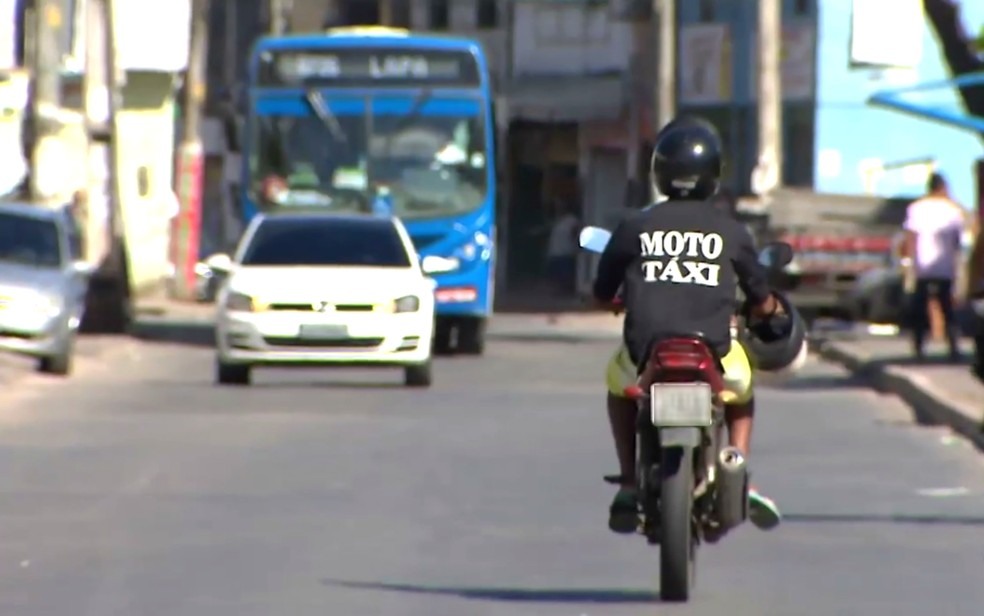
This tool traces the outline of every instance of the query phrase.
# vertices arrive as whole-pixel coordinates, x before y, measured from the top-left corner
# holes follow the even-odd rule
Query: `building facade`
[[[856,17],[867,5],[884,7],[884,3],[859,0],[782,0],[783,175],[785,184],[827,193],[892,197],[919,195],[924,189],[927,173],[936,168],[949,176],[955,197],[968,207],[975,202],[974,162],[981,154],[979,138],[972,133],[872,106],[867,101],[876,91],[949,80],[950,76],[935,35],[922,13],[922,0],[899,0],[891,29],[883,26],[888,17],[875,15],[872,44],[894,68],[861,64],[851,54]],[[751,174],[757,159],[756,43],[757,35],[757,3],[725,0],[678,1],[678,109],[702,114],[718,125],[729,152],[726,182],[740,193],[749,193]],[[953,109],[961,107],[953,88],[945,85],[919,94],[921,103]],[[984,22],[984,3],[966,1],[960,5],[968,28]]]

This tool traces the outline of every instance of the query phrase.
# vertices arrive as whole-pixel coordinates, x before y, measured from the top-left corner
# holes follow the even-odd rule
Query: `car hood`
[[[407,295],[421,295],[432,292],[433,288],[428,280],[416,270],[409,268],[343,267],[334,268],[312,267],[240,267],[231,275],[227,289],[248,295],[262,302],[293,302],[372,303],[391,300]]]
[[[40,268],[18,264],[0,262],[0,293],[14,293],[26,290],[49,292],[58,292],[61,288],[63,281],[63,273],[58,269]]]

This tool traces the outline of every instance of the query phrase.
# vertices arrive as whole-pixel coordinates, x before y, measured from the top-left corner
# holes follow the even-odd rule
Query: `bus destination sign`
[[[259,86],[298,86],[312,83],[340,86],[366,86],[403,85],[461,87],[476,87],[480,85],[478,66],[474,56],[466,52],[411,49],[346,49],[261,51]]]

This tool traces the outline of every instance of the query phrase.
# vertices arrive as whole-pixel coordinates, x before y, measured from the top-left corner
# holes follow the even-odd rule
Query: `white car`
[[[257,216],[248,227],[232,260],[222,255],[210,258],[209,265],[227,276],[217,301],[217,381],[221,384],[249,384],[253,366],[287,365],[304,366],[322,365],[403,367],[406,386],[426,387],[431,384],[431,355],[434,318],[434,281],[424,275],[415,250],[402,223],[398,219],[359,215],[283,213]]]
[[[63,209],[51,209],[23,203],[3,202],[0,206],[0,351],[37,358],[37,368],[41,372],[65,377],[71,372],[77,333],[83,316],[91,268],[82,258],[79,233],[70,215]]]

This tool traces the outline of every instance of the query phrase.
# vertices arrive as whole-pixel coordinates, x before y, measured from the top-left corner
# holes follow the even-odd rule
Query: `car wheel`
[[[485,349],[486,333],[486,327],[487,323],[486,319],[480,318],[468,318],[461,321],[458,331],[458,349],[462,354],[471,355],[482,355]]]
[[[453,322],[449,319],[440,317],[436,319],[433,342],[433,352],[438,355],[451,355],[453,352],[452,342]]]
[[[216,372],[216,382],[221,385],[236,385],[245,386],[250,384],[251,380],[251,366],[243,364],[228,364],[221,361],[217,363]]]
[[[39,358],[37,368],[38,372],[58,376],[66,376],[71,373],[73,361],[75,344],[75,332],[69,332],[65,337],[63,343],[56,353]]]
[[[411,387],[430,387],[432,384],[432,366],[430,361],[423,364],[413,365],[405,367],[404,372],[404,381],[406,386]]]

